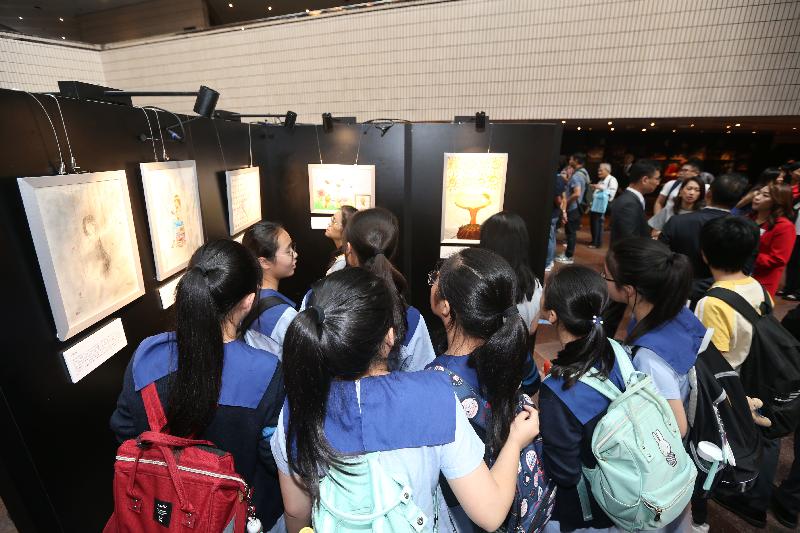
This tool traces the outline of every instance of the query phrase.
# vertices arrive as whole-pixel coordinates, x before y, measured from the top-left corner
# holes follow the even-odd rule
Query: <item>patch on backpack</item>
[[[153,519],[158,523],[166,527],[169,527],[171,518],[172,505],[171,502],[165,502],[154,498],[154,508]]]
[[[672,467],[677,466],[677,459],[675,453],[672,451],[671,446],[667,440],[664,437],[660,431],[661,430],[655,430],[652,434],[656,441],[659,450],[665,458],[667,463]]]

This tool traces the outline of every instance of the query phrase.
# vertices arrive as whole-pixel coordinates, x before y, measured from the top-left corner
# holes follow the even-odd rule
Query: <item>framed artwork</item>
[[[187,266],[192,255],[204,242],[201,213],[195,162],[190,160],[164,162],[140,163],[151,241],[153,250],[157,280],[161,281],[182,270]]]
[[[480,226],[485,220],[503,209],[508,153],[444,153],[444,159],[441,234],[441,242],[453,244],[466,243],[478,243],[480,239]]]
[[[133,220],[126,174],[121,170],[105,172],[38,177],[18,178],[18,184],[59,339],[63,341],[86,329],[144,294],[145,290]]]
[[[226,171],[229,230],[231,237],[243,231],[262,219],[260,185],[260,173],[258,167],[250,167],[238,170]]]
[[[374,207],[375,187],[375,165],[308,164],[309,180],[310,208],[311,214],[333,214],[343,205],[349,205],[362,209]],[[360,202],[364,207],[356,204]]]

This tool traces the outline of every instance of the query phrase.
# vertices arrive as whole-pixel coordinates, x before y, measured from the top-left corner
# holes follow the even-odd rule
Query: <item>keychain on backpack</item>
[[[247,522],[246,529],[247,533],[263,533],[263,526],[259,518],[256,517],[255,512],[255,508],[253,505],[249,504],[247,508]],[[252,500],[252,490],[248,487],[247,496],[248,503]]]
[[[719,466],[724,459],[723,451],[716,445],[708,441],[701,441],[698,446],[697,451],[700,458],[711,463],[706,479],[702,487],[704,491],[709,491],[711,487]]]

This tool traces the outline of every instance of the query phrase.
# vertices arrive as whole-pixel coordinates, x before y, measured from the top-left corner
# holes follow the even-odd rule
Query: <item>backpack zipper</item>
[[[197,474],[215,478],[228,480],[240,483],[247,489],[247,484],[241,478],[193,468],[180,465],[176,465],[178,469],[184,471]],[[167,467],[167,462],[148,459],[139,459],[139,463],[149,464],[158,466]],[[135,463],[137,460],[132,457],[118,455],[115,460]]]
[[[658,507],[651,504],[651,503],[644,499],[642,499],[642,501],[646,507],[655,513],[654,519],[656,522],[660,521],[661,517],[661,515],[664,509]]]

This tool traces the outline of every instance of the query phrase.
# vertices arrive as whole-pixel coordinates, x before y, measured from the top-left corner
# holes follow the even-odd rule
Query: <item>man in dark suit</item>
[[[642,160],[635,163],[629,168],[630,183],[623,193],[618,195],[610,208],[611,216],[611,224],[610,247],[621,240],[628,237],[650,237],[650,230],[645,217],[645,204],[644,195],[649,194],[656,190],[660,182],[660,170],[651,162]],[[613,338],[624,316],[626,305],[618,302],[610,302],[603,315],[604,330],[607,337]]]
[[[700,247],[700,232],[703,226],[709,221],[729,214],[732,209],[747,191],[749,184],[748,178],[740,174],[725,174],[715,179],[706,195],[706,207],[691,213],[671,217],[665,225],[658,239],[668,245],[673,252],[684,254],[689,258],[693,268],[693,282],[690,297],[692,309],[713,282],[709,268],[702,259]]]
[[[645,204],[644,195],[651,193],[657,188],[660,182],[660,172],[654,164],[648,161],[638,161],[630,167],[630,183],[623,193],[619,195],[611,205],[611,230],[610,241],[612,245],[621,238],[636,236],[646,237],[650,236],[650,230],[645,217]]]

